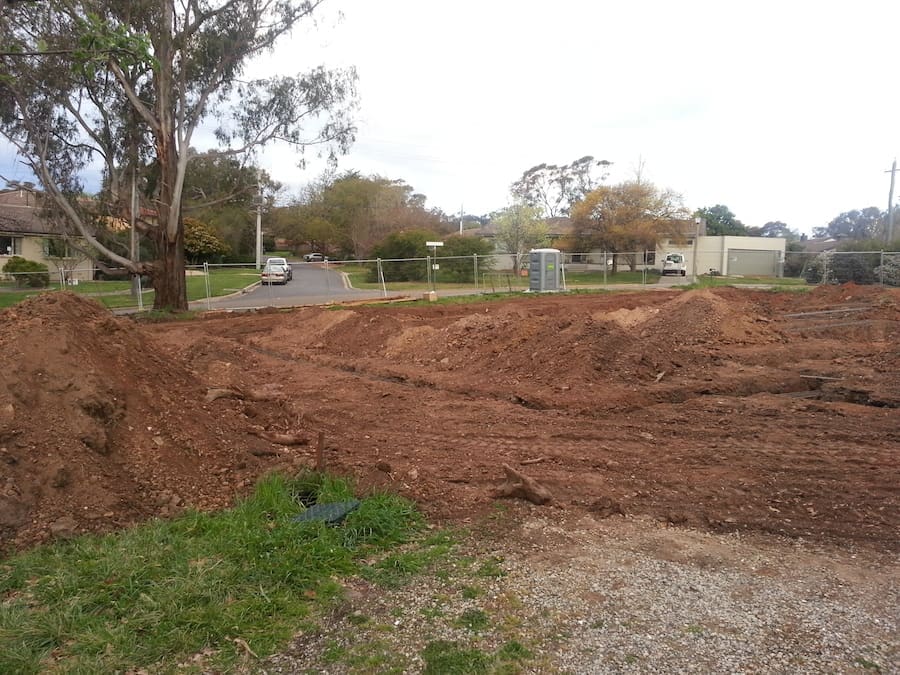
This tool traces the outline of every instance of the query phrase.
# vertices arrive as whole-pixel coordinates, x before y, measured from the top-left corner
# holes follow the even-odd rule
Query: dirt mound
[[[590,295],[533,295],[496,302],[260,312],[150,325],[114,318],[93,303],[67,293],[47,294],[0,314],[0,343],[8,357],[0,385],[0,548],[23,546],[60,534],[116,527],[190,506],[223,507],[270,467],[311,462],[309,449],[270,442],[291,435],[325,433],[327,468],[356,477],[362,489],[394,489],[416,500],[432,518],[465,519],[492,506],[505,464],[522,469],[554,492],[554,509],[651,516],[667,522],[715,530],[745,530],[868,544],[895,550],[899,513],[896,494],[900,350],[900,292],[862,287],[835,287],[795,294],[729,289]],[[226,396],[207,397],[211,386]]]
[[[5,366],[0,372],[0,549],[82,531],[107,529],[154,515],[165,515],[188,505],[205,508],[226,504],[261,461],[246,451],[258,446],[260,439],[247,436],[247,418],[236,409],[233,417],[212,416],[203,400],[207,389],[184,360],[162,348],[129,320],[113,317],[104,308],[73,293],[42,294],[0,314],[0,346],[5,356]]]

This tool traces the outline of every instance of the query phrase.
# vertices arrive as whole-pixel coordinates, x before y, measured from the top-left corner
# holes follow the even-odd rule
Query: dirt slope
[[[312,448],[272,444],[257,435],[260,430],[309,436],[326,432],[328,466],[355,475],[364,487],[396,489],[415,499],[434,518],[466,519],[491,507],[507,462],[547,485],[556,497],[541,513],[641,514],[701,529],[772,533],[897,551],[900,516],[898,457],[900,442],[900,293],[846,285],[793,294],[738,290],[516,297],[507,301],[461,305],[325,308],[209,317],[191,322],[143,325],[112,318],[92,304],[67,293],[44,296],[0,316],[0,335],[8,359],[0,389],[0,531],[5,545],[23,545],[60,533],[115,526],[191,504],[204,509],[220,506],[248,487],[255,476],[276,464],[312,463]],[[204,398],[209,386],[267,393],[266,400]]]

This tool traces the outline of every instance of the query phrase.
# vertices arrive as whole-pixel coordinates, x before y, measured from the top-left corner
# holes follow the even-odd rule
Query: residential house
[[[68,281],[92,279],[93,265],[89,257],[70,243],[58,227],[45,217],[40,201],[41,195],[25,187],[0,190],[0,269],[14,255],[33,261],[46,264],[51,275]]]

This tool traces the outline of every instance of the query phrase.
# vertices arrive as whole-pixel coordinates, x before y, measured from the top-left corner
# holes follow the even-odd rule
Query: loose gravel
[[[485,655],[454,672],[563,673],[900,673],[900,589],[897,556],[884,553],[836,549],[808,542],[760,536],[721,535],[674,528],[652,521],[619,517],[559,522],[553,509],[522,509],[467,537],[442,563],[398,590],[385,590],[357,578],[348,586],[345,602],[315,630],[299,635],[289,650],[259,665],[263,673],[443,672],[440,663],[423,657],[429,644],[450,645]]]

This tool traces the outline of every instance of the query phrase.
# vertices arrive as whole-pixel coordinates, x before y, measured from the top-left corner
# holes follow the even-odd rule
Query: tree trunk
[[[156,139],[157,161],[160,174],[158,199],[156,205],[158,224],[156,232],[157,259],[153,266],[153,277],[155,293],[154,310],[188,311],[185,274],[184,231],[181,212],[181,188],[184,178],[180,174],[179,149],[176,132],[174,89],[174,58],[175,50],[170,37],[173,30],[174,0],[164,0],[162,18],[164,29],[161,33],[164,37],[155,45],[159,66],[156,75],[156,111],[159,125],[155,133]]]
[[[157,244],[158,258],[153,267],[153,281],[155,293],[154,306],[155,310],[187,311],[188,307],[186,289],[183,228],[179,227],[174,241],[169,241],[165,229],[160,229]]]

